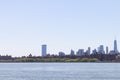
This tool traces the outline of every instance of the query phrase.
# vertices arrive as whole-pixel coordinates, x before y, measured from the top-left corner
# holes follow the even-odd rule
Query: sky
[[[104,45],[104,47],[109,46],[109,49],[113,49],[113,43],[114,39],[117,39],[118,43],[118,48],[120,51],[120,0],[0,0],[0,54],[2,55],[6,55],[6,54],[14,56],[26,56],[30,54],[38,56],[41,55],[41,45],[43,44],[47,44],[48,49],[48,53],[53,54],[58,54],[59,51],[62,51],[69,55],[71,49],[75,50],[75,52],[79,49],[84,49],[86,50],[89,46],[92,49],[96,48],[100,45]]]

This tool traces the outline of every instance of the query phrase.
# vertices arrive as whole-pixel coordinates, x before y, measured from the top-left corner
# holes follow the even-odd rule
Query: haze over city
[[[96,48],[100,45],[108,46],[110,50],[113,50],[113,43],[114,39],[117,39],[118,45],[118,49],[120,52],[120,23],[119,25],[120,19],[120,1],[118,0],[83,0],[52,0],[22,0],[18,1],[14,0],[1,0],[0,3],[0,54],[2,55],[6,55],[6,54],[14,56],[21,56],[30,54],[30,53],[34,55],[41,55],[41,45],[43,44],[47,44],[48,50],[47,52],[51,54],[58,54],[59,51],[63,51],[67,54],[69,54],[71,49],[75,50],[76,51],[81,48],[86,50],[89,46],[92,49]]]

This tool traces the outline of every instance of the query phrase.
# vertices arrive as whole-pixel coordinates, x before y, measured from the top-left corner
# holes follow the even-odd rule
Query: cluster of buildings
[[[65,58],[63,57],[68,58],[79,58],[77,57],[82,58],[96,58],[100,60],[101,61],[107,61],[105,60],[110,61],[116,60],[120,61],[120,54],[117,47],[117,40],[114,40],[114,46],[113,50],[109,50],[108,46],[104,48],[103,44],[102,46],[101,44],[97,49],[91,50],[91,46],[90,48],[89,46],[87,50],[81,49],[79,49],[76,53],[74,50],[70,50],[72,51],[68,54],[63,53],[65,52],[60,52],[57,54],[52,54],[52,55],[47,53],[47,45],[46,44],[42,45],[42,51],[41,49],[42,56],[32,56],[32,54],[31,54],[28,56],[17,57],[13,57],[8,55],[5,55],[1,56],[0,54],[0,60],[13,60],[23,58],[34,58],[49,57],[53,57],[51,58],[56,57]]]
[[[91,50],[91,47],[88,47],[88,49],[86,51],[84,49],[79,49],[77,52],[73,51],[72,49],[70,53],[69,56],[83,56],[83,55],[91,55],[91,54],[119,54],[119,52],[117,47],[117,40],[114,40],[114,49],[109,51],[109,49],[107,45],[106,50],[103,45],[101,45],[97,49]],[[47,45],[42,45],[42,57],[50,56],[50,54],[47,54]],[[66,54],[64,52],[59,52],[57,56],[63,57],[66,56]],[[68,55],[68,54],[67,55]]]
[[[118,54],[119,52],[117,46],[117,40],[114,40],[114,49],[110,51],[109,50],[108,46],[106,47],[106,51],[104,50],[104,46],[102,45],[99,46],[97,51],[96,49],[93,50],[93,54],[94,53],[107,54]]]

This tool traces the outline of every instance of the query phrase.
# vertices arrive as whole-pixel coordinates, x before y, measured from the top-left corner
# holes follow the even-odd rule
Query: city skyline
[[[76,1],[70,0],[40,0],[22,0],[18,1],[14,0],[1,0],[0,3],[0,33],[0,54],[3,55],[7,55],[5,54],[16,56],[21,56],[25,55],[26,56],[30,54],[30,53],[34,55],[40,55],[41,53],[41,45],[45,43],[46,44],[48,45],[48,52],[52,54],[56,54],[60,51],[64,51],[66,53],[70,53],[71,49],[78,51],[79,48],[87,50],[88,46],[92,47],[91,51],[92,50],[100,45],[104,44],[106,46],[104,47],[109,46],[109,50],[113,50],[114,49],[113,44],[114,37],[117,37],[118,46],[117,47],[119,51],[120,49],[120,22],[120,10],[119,12],[120,4],[119,6],[120,2],[119,0],[102,0],[98,1],[94,0],[84,0],[86,1],[78,0],[74,0]]]
[[[56,54],[52,54],[48,52],[47,51],[47,45],[45,44],[40,46],[42,47],[41,53],[42,57],[45,57],[53,55],[62,56],[63,57],[67,55],[76,56],[74,55],[79,56],[87,55],[96,54],[119,54],[119,50],[117,48],[117,41],[115,38],[114,43],[113,47],[114,47],[111,51],[108,46],[100,45],[98,45],[100,46],[92,50],[91,47],[87,47],[89,48],[87,50],[79,48],[78,51],[74,51],[72,48],[70,53],[65,53],[64,51],[60,51]]]

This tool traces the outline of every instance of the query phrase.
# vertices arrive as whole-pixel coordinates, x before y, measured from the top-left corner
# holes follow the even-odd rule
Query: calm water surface
[[[0,80],[120,80],[120,63],[0,63]]]

